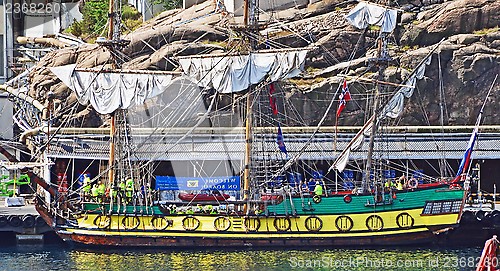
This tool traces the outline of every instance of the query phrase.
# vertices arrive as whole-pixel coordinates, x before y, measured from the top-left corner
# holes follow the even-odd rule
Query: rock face
[[[431,65],[427,67],[426,77],[418,82],[416,90],[398,123],[404,125],[469,125],[474,123],[484,99],[496,75],[500,73],[500,0],[413,0],[399,2],[399,7],[403,9],[402,19],[391,45],[391,55],[395,61],[387,70],[387,80],[406,78],[412,70],[438,42],[444,39],[439,48],[433,55]],[[322,111],[327,107],[343,79],[342,74],[351,82],[349,87],[355,101],[349,103],[339,119],[339,125],[362,125],[363,119],[358,117],[367,109],[363,98],[373,89],[368,83],[354,80],[360,76],[368,78],[374,76],[374,68],[367,68],[366,55],[373,55],[374,48],[370,47],[380,34],[376,30],[360,31],[350,26],[343,16],[355,5],[338,0],[312,1],[307,5],[276,11],[269,16],[271,20],[260,33],[269,40],[261,44],[284,44],[289,47],[314,46],[308,55],[306,65],[307,72],[303,78],[282,84],[282,89],[286,90],[285,99],[294,104],[304,122],[296,125],[314,125],[322,116]],[[235,31],[229,31],[229,26],[241,19],[232,17],[222,10],[216,9],[212,1],[207,1],[188,9],[166,11],[124,38],[132,41],[124,50],[125,61],[123,68],[133,69],[178,70],[176,56],[213,52],[228,52],[232,50],[246,50],[241,38]],[[46,67],[75,63],[80,67],[98,67],[109,63],[110,52],[97,45],[90,44],[75,48],[64,48],[46,55],[30,74],[30,95],[43,102],[49,90],[55,94],[56,111],[86,126],[96,126],[105,125],[105,117],[98,117],[92,109],[80,105],[75,112],[66,111],[76,103],[76,98]],[[500,82],[496,83],[486,106],[484,124],[498,124],[500,101]],[[327,125],[335,125],[335,108],[327,117]]]

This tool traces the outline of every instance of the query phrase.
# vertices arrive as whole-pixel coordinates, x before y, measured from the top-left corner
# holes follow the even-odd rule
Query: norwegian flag
[[[273,95],[275,88],[273,83],[272,82],[269,86],[269,96],[270,106],[272,110],[273,114],[274,115],[278,115],[278,111],[276,103],[276,99]]]
[[[347,101],[351,100],[351,96],[350,93],[348,89],[347,82],[348,81],[344,80],[341,94],[339,96],[339,104],[336,115],[337,117],[338,118],[343,110],[346,106]]]

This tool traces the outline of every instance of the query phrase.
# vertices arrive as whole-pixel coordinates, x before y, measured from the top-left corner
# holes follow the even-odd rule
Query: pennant
[[[471,161],[471,156],[477,137],[478,131],[478,127],[476,126],[472,133],[466,150],[464,154],[458,170],[454,180],[451,182],[455,182],[460,181],[460,176],[464,173],[466,173]]]
[[[285,153],[287,156],[287,152],[286,147],[284,143],[284,140],[281,128],[279,124],[278,125],[278,132],[276,141],[281,152]]]
[[[269,96],[270,106],[272,110],[274,116],[278,114],[278,111],[276,103],[276,98],[272,96],[275,90],[274,85],[272,82],[269,86]]]
[[[348,81],[344,80],[341,94],[339,96],[339,104],[336,115],[337,115],[337,119],[338,118],[343,110],[346,106],[347,101],[351,100],[351,96],[349,91],[348,89],[347,82]]]

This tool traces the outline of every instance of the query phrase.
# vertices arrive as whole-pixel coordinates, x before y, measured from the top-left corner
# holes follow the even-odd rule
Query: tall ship
[[[366,60],[371,76],[357,77],[342,76],[320,122],[309,129],[308,137],[291,144],[291,133],[301,117],[292,110],[281,82],[303,74],[308,53],[314,47],[284,48],[259,36],[258,1],[246,1],[243,26],[238,28],[244,38],[224,53],[175,57],[179,68],[173,72],[125,70],[120,64],[120,49],[125,43],[116,32],[96,42],[113,57],[111,64],[91,69],[80,68],[79,63],[49,68],[75,94],[81,104],[89,104],[100,114],[109,115],[109,133],[100,134],[98,129],[75,129],[65,124],[47,121],[44,127],[26,131],[23,136],[35,147],[39,166],[23,171],[42,188],[36,200],[37,211],[63,240],[80,245],[123,247],[226,247],[403,245],[433,243],[439,235],[457,226],[464,203],[468,167],[477,129],[472,132],[470,147],[458,172],[448,176],[428,176],[408,162],[399,165],[385,155],[386,127],[398,118],[412,94],[417,80],[422,77],[437,47],[430,48],[428,55],[399,82],[389,82],[385,72],[393,63],[391,48],[399,10],[367,2],[358,2],[344,18],[361,31],[377,31],[376,43]],[[340,141],[336,132],[329,138],[318,137],[326,116],[334,114],[338,118],[348,103],[353,102],[349,89],[362,81],[370,87],[366,92],[366,122],[350,141]],[[323,167],[304,161],[313,143],[329,141],[328,153],[331,160],[322,162]],[[50,104],[44,115],[50,120]],[[83,162],[74,157],[88,156]]]

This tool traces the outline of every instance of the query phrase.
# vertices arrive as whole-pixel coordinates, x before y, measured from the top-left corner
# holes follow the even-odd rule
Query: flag
[[[273,112],[273,115],[277,115],[278,114],[278,110],[276,104],[276,98],[272,96],[275,90],[274,85],[272,82],[269,86],[269,96],[270,106]]]
[[[346,106],[346,102],[350,100],[351,100],[351,96],[347,86],[347,82],[348,81],[344,80],[341,94],[339,96],[339,104],[336,115],[337,115],[337,119],[338,118],[343,110]]]
[[[460,181],[460,176],[464,173],[466,173],[468,168],[470,164],[472,151],[473,151],[474,145],[477,138],[478,131],[478,127],[476,126],[472,133],[466,150],[464,154],[458,170],[454,180],[452,181],[455,182]]]
[[[278,132],[276,141],[281,152],[287,154],[286,146],[285,146],[283,137],[281,128],[279,124],[278,125]]]

